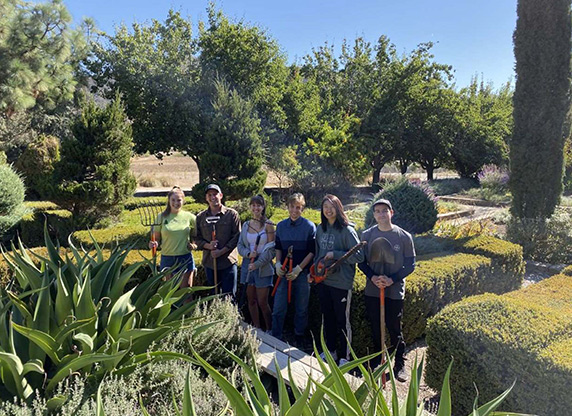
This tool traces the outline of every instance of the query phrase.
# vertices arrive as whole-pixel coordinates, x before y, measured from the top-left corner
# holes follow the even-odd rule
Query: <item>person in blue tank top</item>
[[[240,276],[240,283],[246,286],[246,292],[251,320],[254,327],[261,328],[261,323],[259,314],[261,310],[266,329],[270,331],[272,323],[271,310],[268,301],[269,293],[272,283],[274,272],[272,261],[275,255],[275,227],[266,217],[266,203],[262,195],[256,195],[250,199],[250,208],[252,219],[246,221],[242,227],[237,246],[238,252],[243,258]]]

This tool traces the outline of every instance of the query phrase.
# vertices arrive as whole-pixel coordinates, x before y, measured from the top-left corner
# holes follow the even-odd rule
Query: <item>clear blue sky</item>
[[[278,2],[270,0],[217,1],[217,4],[232,19],[242,19],[265,29],[281,46],[291,62],[298,60],[327,41],[339,48],[343,39],[353,40],[360,35],[374,45],[381,34],[388,36],[400,52],[410,52],[417,44],[430,41],[436,44],[433,50],[436,61],[454,66],[456,85],[461,88],[469,83],[472,76],[476,75],[494,83],[495,89],[511,79],[514,86],[514,58],[512,46],[512,36],[516,21],[516,0],[482,0],[478,1],[458,0],[294,0]],[[164,20],[170,7],[179,11],[185,16],[190,17],[194,24],[201,20],[206,20],[207,0],[176,0],[172,1],[152,0],[64,0],[76,23],[84,17],[92,17],[100,29],[110,33],[114,33],[114,26],[121,23],[144,22],[153,19]]]

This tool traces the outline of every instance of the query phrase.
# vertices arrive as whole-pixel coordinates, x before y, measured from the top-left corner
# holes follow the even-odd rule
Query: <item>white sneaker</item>
[[[338,360],[337,353],[335,350],[334,352],[330,352],[331,355],[335,362],[336,361]],[[321,352],[323,353],[320,353],[320,358],[325,361],[326,361],[326,359],[325,352]]]
[[[349,362],[348,360],[344,358],[340,358],[338,365],[338,367],[340,367]]]

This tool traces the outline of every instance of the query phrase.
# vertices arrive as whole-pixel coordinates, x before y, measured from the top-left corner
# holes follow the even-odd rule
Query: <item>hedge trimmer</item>
[[[354,246],[347,252],[343,256],[336,260],[330,259],[325,260],[324,258],[319,259],[316,263],[311,266],[310,271],[310,282],[320,283],[324,281],[327,277],[329,275],[336,271],[336,269],[342,262],[355,253],[360,249],[368,243],[366,241],[362,241]]]

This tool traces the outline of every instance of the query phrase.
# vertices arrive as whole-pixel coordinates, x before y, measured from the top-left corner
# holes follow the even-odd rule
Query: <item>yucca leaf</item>
[[[276,374],[278,390],[278,400],[280,415],[284,416],[286,411],[291,405],[288,393],[284,379],[281,373],[281,370],[275,357],[274,363]]]
[[[46,333],[35,329],[19,325],[15,323],[12,323],[13,328],[19,333],[23,335],[44,351],[57,366],[60,362],[60,358],[58,355],[58,351],[60,346],[53,337]]]
[[[417,361],[417,357],[416,355],[413,368],[411,372],[411,378],[406,399],[406,416],[415,416],[417,408],[418,402],[418,394],[419,386],[418,371],[419,366]]]
[[[452,408],[451,403],[450,378],[450,374],[453,363],[452,359],[447,370],[444,377],[441,391],[438,411],[436,416],[450,416]]]
[[[139,269],[143,263],[139,262],[128,266],[119,276],[114,282],[109,292],[109,297],[112,303],[117,299],[123,294],[126,285],[132,277]]]
[[[5,385],[12,393],[23,399],[27,399],[33,392],[25,377],[23,377],[23,370],[24,368],[19,357],[15,354],[0,352],[0,361],[2,364],[2,378]]]
[[[142,397],[143,396],[139,395],[139,402],[143,416],[151,416],[147,410],[146,409],[143,403]]]
[[[190,377],[190,367],[187,373],[186,381],[183,394],[183,414],[186,416],[197,416],[192,397],[192,393]]]
[[[308,401],[312,385],[311,382],[308,382],[305,388],[303,393],[299,396],[291,407],[286,411],[285,416],[299,416],[297,415],[312,416],[309,408]],[[292,380],[292,378],[289,379]]]
[[[254,368],[232,352],[223,346],[223,347],[226,352],[243,370],[248,377],[248,378],[253,385],[256,392],[256,399],[261,405],[265,409],[265,414],[269,414],[272,408],[272,404],[267,392],[265,388],[260,379],[259,374],[256,368]],[[253,352],[251,350],[251,358],[254,363],[255,361],[255,357]]]
[[[121,330],[123,319],[134,311],[135,307],[131,303],[130,299],[134,289],[131,290],[122,295],[113,305],[109,313],[107,325],[107,330],[110,335],[116,340]]]
[[[61,270],[56,273],[56,287],[55,310],[55,316],[57,324],[62,324],[73,311],[73,306],[71,293],[71,289],[66,283],[63,278]]]
[[[83,354],[72,360],[66,365],[60,368],[48,383],[46,387],[46,392],[51,392],[56,387],[58,383],[71,374],[83,368],[88,367],[96,363],[103,363],[107,361],[115,360],[119,357],[123,357],[129,351],[125,350],[126,351],[121,351],[115,354],[103,354],[99,353]]]
[[[104,408],[103,405],[102,401],[101,388],[103,384],[103,382],[99,384],[97,392],[96,403],[96,416],[105,416]]]
[[[244,382],[247,397],[251,405],[252,413],[250,413],[254,416],[269,416],[272,414],[268,412],[271,410],[265,407],[264,407],[258,399],[252,388],[246,379]]]
[[[24,301],[23,301],[17,296],[11,292],[7,291],[7,295],[10,300],[14,306],[18,309],[23,316],[24,320],[28,323],[32,323],[33,319],[32,313],[28,310],[27,305]],[[41,290],[42,289],[38,289],[34,291]]]
[[[237,415],[251,415],[251,410],[246,402],[240,393],[232,384],[228,382],[224,376],[223,376],[207,362],[191,347],[193,354],[200,364],[214,380],[219,386],[229,400],[231,406]]]
[[[118,375],[123,375],[128,374],[135,370],[136,367],[152,362],[156,362],[167,361],[175,359],[180,359],[191,362],[198,365],[199,364],[196,360],[189,356],[184,354],[168,351],[154,351],[140,354],[130,357],[113,372]]]
[[[73,335],[73,339],[76,340],[81,343],[82,347],[82,352],[85,353],[92,353],[94,350],[94,342],[92,338],[88,335],[84,333],[80,333]]]
[[[362,415],[361,409],[354,409],[351,404],[346,401],[343,397],[339,395],[333,390],[328,388],[322,384],[313,380],[312,380],[316,387],[329,397],[335,405],[338,412],[346,414],[350,416],[358,416]]]
[[[43,362],[40,360],[36,359],[32,359],[24,364],[23,366],[22,377],[30,372],[35,372],[40,374],[44,374],[45,372],[43,366]]]
[[[49,287],[50,283],[50,277],[47,270],[44,270],[42,285],[45,289],[39,292],[34,313],[34,318],[31,324],[32,328],[47,334],[50,332],[51,304],[51,300]],[[35,343],[30,345],[29,354],[30,359],[37,359],[44,361],[45,357],[45,353],[42,348],[38,346]]]
[[[46,406],[50,412],[54,412],[59,409],[67,402],[68,398],[67,396],[61,395],[56,395],[47,400],[46,405]]]
[[[483,405],[477,409],[476,407],[477,399],[475,399],[475,403],[474,410],[476,410],[476,414],[479,416],[487,416],[495,410],[502,402],[510,392],[516,384],[516,379],[510,387],[506,390],[500,395],[494,399]]]

